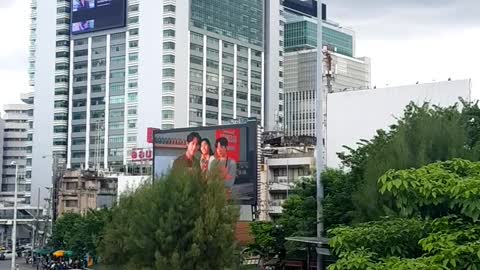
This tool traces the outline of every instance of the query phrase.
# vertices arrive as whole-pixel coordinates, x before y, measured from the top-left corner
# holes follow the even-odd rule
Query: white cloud
[[[2,35],[4,38],[0,44],[0,80],[2,83],[0,93],[0,109],[4,104],[21,102],[19,98],[20,93],[29,91],[27,70],[28,64],[29,31],[30,19],[30,1],[24,0],[10,1],[0,0],[0,25],[2,25]]]

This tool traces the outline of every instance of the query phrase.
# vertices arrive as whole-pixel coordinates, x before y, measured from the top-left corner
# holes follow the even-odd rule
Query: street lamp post
[[[18,168],[19,166],[16,161],[12,161],[11,165],[15,165],[15,175],[14,196],[14,212],[13,219],[12,240],[12,253],[11,270],[15,270],[16,268],[16,235],[17,215],[17,203],[18,183]]]
[[[317,140],[316,147],[316,167],[317,173],[316,177],[317,217],[317,237],[319,241],[322,237],[324,228],[323,218],[323,206],[324,190],[321,175],[325,167],[325,147],[324,126],[325,122],[324,115],[324,103],[326,106],[326,99],[327,95],[323,86],[323,46],[322,29],[323,19],[322,0],[317,0],[317,47],[316,78],[315,113],[316,113],[315,130]],[[322,261],[323,259],[321,254],[317,251],[317,270],[322,270],[324,266]]]

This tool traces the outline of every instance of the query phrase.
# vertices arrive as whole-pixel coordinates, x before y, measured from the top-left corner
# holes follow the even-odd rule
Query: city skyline
[[[413,1],[405,1],[401,3],[386,1],[362,1],[361,4],[351,0],[335,1],[322,1],[328,5],[328,17],[354,29],[357,34],[357,54],[369,56],[372,60],[372,86],[382,87],[403,85],[421,82],[472,78],[472,94],[474,99],[480,98],[480,74],[475,74],[474,64],[480,60],[480,51],[475,50],[480,44],[480,20],[476,19],[474,12],[479,5],[474,1],[441,1],[417,3]],[[10,37],[10,42],[0,44],[0,79],[5,87],[0,100],[0,108],[5,104],[20,103],[19,94],[29,92],[28,79],[28,45],[30,14],[30,1],[7,0],[0,2],[0,24],[15,26],[4,28],[4,35]],[[402,49],[405,53],[393,53]],[[446,55],[450,49],[450,58]],[[452,39],[457,43],[451,44]],[[455,48],[455,44],[461,44]]]

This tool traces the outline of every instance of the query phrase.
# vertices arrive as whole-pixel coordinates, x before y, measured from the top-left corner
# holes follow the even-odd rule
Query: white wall
[[[32,162],[32,183],[31,190],[36,191],[41,187],[41,203],[44,204],[44,198],[48,197],[48,193],[44,187],[52,187],[52,166],[53,130],[54,95],[55,81],[55,64],[56,16],[56,1],[42,1],[37,7],[37,27],[36,34],[37,38],[36,45],[35,73],[34,112],[34,128]],[[37,202],[37,192],[33,192],[31,202]]]
[[[147,176],[115,176],[118,180],[118,192],[117,190],[118,194],[119,197],[125,193],[131,192],[135,190],[146,181],[151,177]]]
[[[459,96],[466,100],[470,100],[471,90],[471,80],[459,80],[457,81],[437,82],[424,84],[356,91],[351,91],[329,94],[327,102],[327,166],[332,167],[338,167],[341,165],[336,153],[344,151],[343,144],[354,148],[360,139],[371,139],[375,134],[377,129],[386,129],[403,115],[404,108],[412,101],[419,105],[425,102],[445,107],[459,102]]]
[[[138,64],[139,68],[138,77],[138,106],[137,111],[138,115],[137,130],[137,146],[146,146],[147,130],[148,127],[161,127],[162,81],[162,56],[163,32],[162,28],[163,22],[163,1],[141,1],[139,8],[139,55]]]

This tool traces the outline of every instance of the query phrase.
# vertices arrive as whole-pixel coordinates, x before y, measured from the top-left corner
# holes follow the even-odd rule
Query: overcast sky
[[[372,61],[372,84],[378,87],[409,84],[442,80],[472,78],[473,98],[480,98],[480,16],[480,1],[475,0],[329,0],[323,0],[328,6],[328,18],[357,31],[357,56],[369,56]],[[4,39],[0,43],[0,107],[7,103],[20,102],[19,93],[29,92],[27,71],[28,63],[30,0],[0,0],[0,22]]]

